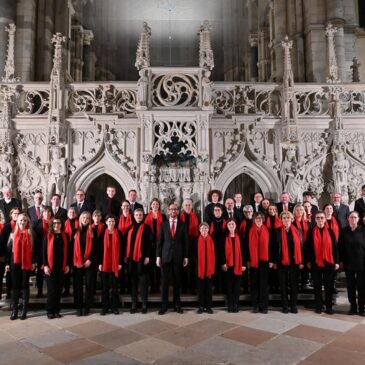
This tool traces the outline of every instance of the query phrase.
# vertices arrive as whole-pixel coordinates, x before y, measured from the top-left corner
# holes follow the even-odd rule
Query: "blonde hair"
[[[284,216],[288,216],[290,217],[292,222],[294,221],[294,216],[292,212],[288,211],[284,212],[283,211],[280,215],[280,219],[282,220]]]

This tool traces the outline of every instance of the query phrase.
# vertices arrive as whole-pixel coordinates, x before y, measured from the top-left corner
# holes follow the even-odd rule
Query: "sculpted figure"
[[[6,154],[0,154],[0,189],[5,186],[11,186],[11,182],[12,168],[10,161],[10,156]]]
[[[48,192],[50,196],[54,194],[64,194],[64,183],[67,172],[66,169],[66,159],[62,155],[62,150],[60,146],[52,146],[51,151],[51,160],[49,165]]]

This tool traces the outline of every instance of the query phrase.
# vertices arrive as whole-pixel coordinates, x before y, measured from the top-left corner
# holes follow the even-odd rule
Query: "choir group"
[[[96,288],[100,278],[102,293],[101,316],[111,312],[119,314],[119,294],[128,292],[131,296],[130,314],[137,311],[140,296],[142,314],[148,311],[148,294],[160,292],[162,304],[158,314],[167,313],[169,288],[172,283],[174,310],[183,314],[180,296],[181,291],[198,295],[198,313],[212,313],[212,293],[226,293],[227,312],[238,312],[240,292],[251,292],[253,312],[268,313],[269,291],[281,293],[282,313],[297,313],[298,291],[307,289],[309,281],[313,283],[316,312],[332,314],[336,275],[339,269],[345,271],[350,308],[349,313],[364,316],[365,290],[365,184],[361,196],[355,203],[355,209],[351,212],[337,192],[332,194],[332,202],[320,210],[312,202],[312,192],[304,192],[302,203],[293,204],[288,193],[284,192],[280,195],[280,202],[275,204],[258,192],[254,194],[252,203],[244,205],[240,192],[222,202],[222,193],[218,190],[210,190],[201,223],[193,208],[193,200],[185,199],[180,212],[175,202],[168,206],[167,216],[163,213],[158,198],[151,199],[147,215],[137,200],[137,191],[129,191],[128,200],[118,201],[115,187],[107,186],[106,197],[98,209],[85,199],[85,191],[77,190],[75,202],[66,210],[60,206],[61,197],[54,193],[50,206],[43,205],[42,191],[34,192],[34,204],[23,213],[21,201],[12,197],[12,189],[4,187],[0,207],[2,218],[0,226],[0,280],[6,277],[7,296],[12,302],[11,320],[27,318],[30,276],[35,274],[39,297],[43,296],[44,277],[47,285],[47,315],[49,319],[60,318],[61,295],[69,295],[72,281],[74,301],[78,316],[88,315],[92,307]],[[18,314],[20,298],[23,303]]]

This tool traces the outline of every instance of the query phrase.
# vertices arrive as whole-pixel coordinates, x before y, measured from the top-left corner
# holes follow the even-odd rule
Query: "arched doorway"
[[[125,193],[119,183],[114,178],[107,174],[100,174],[89,186],[86,193],[88,200],[92,202],[99,209],[106,195],[106,190],[107,186],[111,185],[116,188],[116,197],[120,200],[125,199]]]
[[[246,174],[242,173],[234,178],[229,184],[224,194],[224,199],[230,197],[234,197],[235,193],[241,193],[243,197],[244,204],[249,204],[252,200],[254,192],[262,192],[260,187],[253,178]]]

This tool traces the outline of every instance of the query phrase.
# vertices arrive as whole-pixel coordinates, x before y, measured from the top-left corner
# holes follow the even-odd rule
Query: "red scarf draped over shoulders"
[[[209,234],[212,236],[214,235],[215,231],[215,226],[213,220],[210,224]],[[225,221],[222,217],[222,234],[225,234],[225,232],[227,224],[226,219]]]
[[[4,226],[5,225],[0,223],[0,235],[2,233]]]
[[[47,240],[47,256],[49,267],[52,273],[54,262],[54,244],[55,234],[52,233],[48,233]],[[66,233],[61,233],[61,236],[63,244],[63,264],[62,268],[64,272],[67,265],[67,257],[68,241]]]
[[[137,232],[133,251],[132,256],[133,261],[138,262],[139,262],[142,256],[142,240],[144,228],[144,224],[141,224]],[[126,258],[130,258],[132,244],[131,240],[134,229],[130,229],[128,233],[127,243]]]
[[[122,233],[123,237],[128,231],[131,227],[133,223],[132,218],[132,214],[130,213],[125,217],[122,212],[122,215],[121,213],[118,226],[118,230]]]
[[[302,256],[302,252],[300,234],[296,228],[292,225],[291,224],[290,229],[293,237],[294,245],[294,260],[296,265],[299,265],[303,263]],[[281,249],[282,253],[281,264],[285,266],[289,266],[290,264],[290,258],[288,244],[287,239],[286,228],[282,225],[281,232],[281,239],[282,245]]]
[[[27,230],[22,233],[19,229],[14,232],[13,243],[13,260],[14,264],[20,264],[23,271],[24,270],[32,270],[32,265],[33,247],[31,233]]]
[[[46,220],[42,219],[42,229],[43,237],[45,237],[46,236],[48,232],[49,226],[48,222]]]
[[[154,221],[153,217],[153,213],[154,212],[150,211],[145,218],[144,223],[149,226],[154,235],[156,235],[156,238],[158,238],[160,233],[160,229],[163,222],[163,216],[161,212],[159,211],[157,212],[156,217],[156,233],[154,230],[154,226],[153,221]]]
[[[233,267],[234,269],[234,274],[237,275],[242,275],[242,261],[241,250],[240,239],[237,233],[236,233],[234,237],[234,245],[232,245],[232,240],[229,234],[227,236],[225,242],[225,249],[226,263],[227,267]]]
[[[300,220],[298,217],[295,217],[295,221],[296,227],[302,231],[304,242],[307,238],[308,230],[308,225],[307,221],[306,221],[303,216]]]
[[[71,241],[73,234],[73,227],[72,227],[70,219],[67,219],[65,223],[64,230],[64,231],[68,236]],[[74,221],[74,229],[78,229],[79,227],[79,222],[76,218]]]
[[[339,226],[337,220],[333,215],[330,221],[330,224],[328,224],[328,220],[326,218],[325,222],[325,226],[327,226],[327,228],[331,228],[336,238],[336,241],[338,241],[339,237]]]
[[[249,242],[250,262],[250,266],[254,268],[258,268],[259,261],[269,262],[269,233],[268,228],[264,225],[261,226],[260,231],[255,223],[250,227],[249,236]]]
[[[198,279],[204,279],[204,277],[210,278],[214,275],[215,269],[215,255],[214,242],[209,233],[205,239],[202,235],[199,235],[198,242]]]
[[[75,234],[74,247],[74,255],[73,260],[74,266],[79,267],[83,265],[85,261],[90,260],[91,258],[92,247],[93,243],[92,240],[92,235],[89,228],[88,230],[87,228],[86,237],[86,245],[84,255],[84,257],[82,257],[81,248],[80,237],[81,233],[79,229]]]
[[[189,238],[193,239],[198,237],[199,233],[199,223],[197,215],[192,211],[190,214],[183,212],[180,215],[180,220],[185,223],[185,214],[189,215],[189,221],[188,234]]]
[[[266,220],[265,224],[268,229],[274,228],[276,229],[281,227],[282,226],[282,222],[278,216],[276,214],[274,217],[274,227],[271,227],[271,218],[269,215],[266,219]]]
[[[333,256],[332,241],[331,236],[329,232],[329,228],[325,225],[321,234],[317,225],[313,230],[313,242],[315,257],[315,261],[318,267],[324,267],[325,263],[334,264]]]
[[[117,229],[113,229],[112,233],[112,238],[110,241],[109,237],[110,231],[106,229],[104,234],[104,238],[103,242],[104,246],[104,250],[102,270],[104,272],[113,272],[116,278],[119,276],[120,254],[120,240],[119,235]]]

